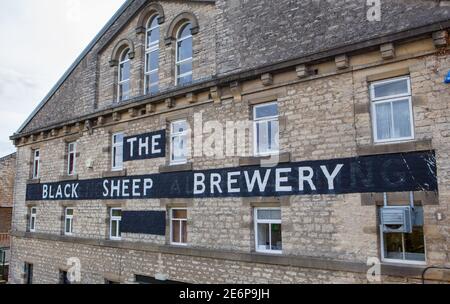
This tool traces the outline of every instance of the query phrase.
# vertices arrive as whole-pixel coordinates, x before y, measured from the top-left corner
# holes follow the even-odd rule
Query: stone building
[[[17,170],[14,203],[10,281],[14,283],[64,283],[74,278],[83,283],[301,283],[419,282],[423,270],[429,265],[450,266],[450,88],[445,79],[450,69],[449,44],[450,11],[447,1],[382,1],[379,7],[360,0],[314,1],[225,0],[167,1],[127,1],[11,139],[17,147]],[[428,278],[439,281],[450,281],[447,273],[434,271]]]
[[[11,229],[12,213],[15,177],[16,159],[16,153],[0,158],[0,281],[7,278],[7,269],[9,261],[10,251],[10,233]]]

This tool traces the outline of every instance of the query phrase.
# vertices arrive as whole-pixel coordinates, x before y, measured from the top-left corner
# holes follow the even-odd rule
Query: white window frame
[[[190,23],[192,27],[192,23],[188,22],[185,22],[179,29],[176,36],[177,37],[176,41],[176,45],[175,60],[176,61],[175,68],[175,78],[176,80],[175,85],[179,85],[180,83],[179,79],[190,75],[193,76],[193,67],[190,72],[185,73],[181,74],[178,74],[178,67],[184,63],[189,62],[189,61],[193,62],[193,57],[187,58],[179,61],[178,59],[179,47],[179,42],[181,42],[187,39],[192,38],[193,40],[193,35],[191,34],[185,37],[181,38],[179,38],[179,36],[184,28]],[[193,49],[192,52],[193,54]]]
[[[186,164],[188,160],[187,153],[188,155],[188,133],[189,125],[187,121],[188,120],[183,119],[171,122],[170,131],[171,131],[170,138],[170,164],[173,165],[179,165]],[[185,147],[185,159],[180,160],[176,160],[172,157],[177,154],[175,154],[174,143],[174,139],[178,137],[184,137],[185,139],[186,146]],[[181,132],[174,132],[174,126],[179,123],[185,123],[187,127],[185,131]]]
[[[260,253],[273,254],[279,255],[283,254],[283,250],[273,250],[261,249],[258,244],[259,244],[258,239],[258,224],[269,224],[270,226],[269,233],[269,238],[270,242],[272,241],[271,236],[272,231],[271,226],[271,225],[276,224],[277,224],[281,225],[281,229],[282,229],[282,219],[280,220],[259,220],[258,217],[258,211],[271,210],[279,210],[282,215],[282,211],[281,208],[274,208],[276,207],[268,208],[262,207],[260,208],[254,208],[254,224],[255,244],[255,248],[256,252]]]
[[[279,142],[278,143],[278,149],[272,151],[260,153],[259,150],[260,150],[258,146],[258,137],[257,126],[262,123],[277,122],[278,122],[278,140],[280,136],[279,127],[279,119],[280,115],[264,117],[265,118],[256,118],[256,112],[258,108],[264,107],[272,105],[276,105],[279,111],[278,104],[278,102],[269,102],[271,103],[266,103],[254,106],[253,109],[253,130],[254,134],[253,138],[254,154],[257,157],[261,157],[275,155],[279,155],[280,151]]]
[[[182,223],[185,222],[186,224],[186,231],[187,229],[187,224],[188,220],[187,217],[183,219],[174,219],[173,214],[174,216],[174,212],[179,211],[186,211],[187,214],[188,212],[187,208],[173,208],[171,209],[170,210],[170,241],[171,245],[180,246],[188,246],[188,243],[176,242],[174,242],[173,237],[173,221],[177,221],[180,222],[180,232],[179,230],[180,236],[180,240],[182,239],[183,231],[183,227]],[[186,233],[187,235],[187,230]]]
[[[371,101],[372,121],[374,143],[378,144],[396,142],[407,141],[415,139],[415,129],[414,114],[412,102],[412,97],[411,80],[409,76],[404,77],[398,77],[380,81],[372,82],[370,85],[370,97]],[[395,101],[408,99],[409,103],[409,108],[411,135],[410,137],[405,137],[386,139],[378,139],[378,132],[377,117],[376,106],[380,104],[387,103],[391,104],[391,115],[393,116],[392,106]],[[393,95],[386,97],[375,98],[375,86],[401,81],[402,80],[407,80],[408,92],[405,94],[399,94]],[[395,118],[391,117],[393,124]]]
[[[159,65],[158,63],[158,68],[153,70],[147,71],[147,65],[149,64],[148,60],[148,56],[152,53],[158,51],[159,51],[159,45],[160,41],[156,42],[152,44],[148,45],[148,33],[158,28],[162,29],[161,28],[159,23],[158,22],[157,26],[151,27],[150,28],[151,24],[155,18],[157,19],[160,17],[157,15],[153,15],[155,16],[150,17],[148,23],[147,22],[146,39],[146,43],[145,41],[146,47],[145,57],[144,76],[144,82],[145,94],[150,94],[152,90],[148,91],[152,85],[153,86],[158,86],[158,91],[159,89],[159,80],[158,78],[158,82],[153,83],[152,82],[148,88],[147,83],[147,76],[150,76],[149,77],[153,74],[158,74],[159,72]],[[159,59],[158,62],[159,64]]]
[[[40,176],[40,149],[37,149],[33,150],[33,169],[32,178],[34,179],[38,179]]]
[[[70,176],[75,176],[76,174],[76,170],[77,156],[76,158],[77,150],[77,144],[76,142],[72,142],[67,144],[68,153],[67,156],[67,175]],[[70,172],[70,163],[71,155],[73,155],[73,172]],[[71,152],[71,147],[73,147],[72,151]]]
[[[406,251],[405,250],[405,235],[406,234],[402,233],[402,243],[403,255],[404,259],[400,260],[401,259],[393,259],[385,258],[385,234],[383,230],[383,226],[380,224],[380,229],[381,251],[381,258],[382,262],[389,263],[399,264],[412,265],[427,265],[427,241],[424,233],[424,237],[425,261],[421,261],[407,260],[405,258]],[[386,192],[384,195],[384,208],[396,208],[396,206],[390,206],[388,203],[388,198]],[[411,205],[414,209],[414,197],[412,193],[410,195]]]
[[[112,135],[112,140],[111,159],[111,165],[112,171],[119,171],[123,170],[124,165],[123,162],[123,152],[124,146],[123,141],[119,142],[116,141],[116,138],[121,135],[124,136],[124,133],[120,132]],[[118,149],[122,149],[122,159],[120,165],[117,165],[116,160],[116,154]]]
[[[109,233],[110,231],[109,236],[110,240],[114,240],[119,241],[122,239],[120,235],[119,237],[121,230],[121,226],[122,216],[113,216],[113,212],[115,211],[119,211],[122,212],[122,209],[120,208],[111,208],[110,210],[110,214]],[[117,230],[115,231],[117,235],[118,236],[113,236],[113,230],[112,232],[113,226],[112,224],[113,222],[114,221],[118,222],[117,226]]]
[[[130,92],[131,90],[131,63],[130,66],[130,78],[123,80],[121,80],[121,66],[131,61],[129,57],[129,53],[132,51],[128,48],[123,51],[122,52],[119,58],[118,71],[117,100],[118,102],[122,102],[130,99],[130,95],[127,99],[122,99],[120,94],[121,88],[125,83],[129,83],[130,85]],[[128,55],[126,55],[124,60],[122,60],[123,55],[125,54],[128,53]]]
[[[30,210],[29,227],[29,231],[34,233],[35,231],[36,233],[37,215],[37,207],[31,207]]]
[[[68,236],[72,236],[73,234],[73,227],[74,209],[72,208],[65,208],[64,225],[64,235]],[[68,219],[70,223],[69,226],[69,232],[67,232],[67,227],[68,229],[67,223]],[[72,215],[69,215],[67,211],[72,210]]]

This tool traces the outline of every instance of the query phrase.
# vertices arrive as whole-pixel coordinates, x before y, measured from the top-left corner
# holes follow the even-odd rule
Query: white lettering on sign
[[[153,181],[150,177],[146,179],[134,179],[112,180],[107,179],[103,181],[103,190],[102,194],[105,198],[109,197],[114,199],[115,198],[124,198],[133,197],[131,198],[147,197],[153,187]]]
[[[74,184],[58,185],[48,185],[46,184],[42,185],[42,198],[43,200],[52,199],[77,199],[79,198],[78,191],[79,184],[77,183],[72,183]]]
[[[127,161],[152,158],[159,157],[164,157],[165,150],[163,151],[165,144],[164,131],[159,131],[153,133],[143,134],[125,138],[124,141],[125,146],[124,153],[124,159]]]

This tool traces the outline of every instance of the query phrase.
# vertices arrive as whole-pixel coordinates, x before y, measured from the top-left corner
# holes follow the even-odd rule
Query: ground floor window
[[[135,281],[137,284],[148,285],[155,285],[174,284],[185,284],[185,283],[167,280],[159,280],[153,277],[151,277],[140,275],[135,275]]]
[[[170,222],[171,226],[171,244],[176,245],[187,245],[187,209],[172,209],[170,215],[171,213],[171,218]]]
[[[33,264],[28,263],[24,263],[24,276],[25,280],[24,283],[28,285],[34,284],[33,283]]]
[[[68,278],[68,273],[69,272],[65,271],[60,270],[59,275],[59,284],[64,285],[70,285],[71,283],[69,279]]]
[[[426,255],[424,229],[424,211],[422,206],[414,205],[414,200],[411,193],[412,220],[411,218],[412,229],[412,233],[385,233],[382,226],[381,230],[382,261],[387,262],[397,262],[415,264],[426,264]],[[402,204],[394,201],[389,201],[386,195],[385,202],[385,207],[389,207],[402,206]]]
[[[121,240],[121,226],[122,214],[122,210],[118,208],[112,208],[110,211],[110,239],[113,240]]]
[[[254,215],[255,221],[255,231],[256,251],[264,253],[271,253],[282,254],[282,226],[281,209],[269,208],[257,208]]]

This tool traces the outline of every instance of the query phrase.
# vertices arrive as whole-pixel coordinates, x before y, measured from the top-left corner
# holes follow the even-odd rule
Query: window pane
[[[122,133],[114,135],[113,140],[114,144],[123,144],[124,135],[125,134]]]
[[[181,242],[184,244],[188,243],[187,242],[187,221],[184,221],[181,223],[182,227],[182,238]]]
[[[71,223],[70,219],[66,219],[66,231],[64,232],[68,233],[71,233]]]
[[[384,103],[380,104],[377,104],[375,108],[375,112],[377,125],[377,139],[380,140],[390,139],[392,134],[391,129],[392,124],[391,113],[391,104],[389,103]]]
[[[177,68],[178,68],[177,73],[177,75],[181,75],[192,72],[192,60],[188,61],[178,65]]]
[[[385,234],[385,258],[390,259],[404,260],[403,259],[403,253],[402,234],[400,233],[392,233],[390,234]]]
[[[185,136],[178,136],[173,138],[172,157],[173,160],[176,161],[181,161],[186,159],[186,147]]]
[[[268,133],[269,131],[267,122],[259,122],[261,123],[257,123],[257,149],[258,153],[264,153],[268,151],[269,149],[269,135]]]
[[[123,211],[119,210],[116,209],[112,211],[112,216],[115,217],[121,217],[122,213],[122,212]]]
[[[255,118],[258,119],[266,117],[271,117],[280,115],[279,114],[278,109],[278,105],[276,104],[272,104],[270,105],[263,106],[257,107],[255,109]]]
[[[268,224],[258,224],[258,245],[258,249],[261,250],[270,250],[270,225]]]
[[[177,51],[178,57],[177,56],[178,61],[181,61],[190,58],[192,58],[193,55],[192,38],[193,37],[178,41],[178,53]]]
[[[182,38],[190,36],[191,34],[192,25],[189,23],[185,25],[180,32],[179,37],[180,38]]]
[[[120,81],[124,81],[130,79],[130,61],[126,61],[120,65]]]
[[[117,233],[117,221],[112,221],[111,224],[111,235],[112,237],[116,237],[118,236]]]
[[[281,251],[282,249],[282,226],[279,224],[273,224],[271,225],[272,229],[271,237],[272,237],[271,241],[272,247],[271,249],[273,250],[277,250]]]
[[[178,77],[178,83],[179,85],[183,85],[187,84],[192,83],[192,73],[191,75],[187,75],[182,77]]]
[[[415,227],[412,234],[405,234],[405,250],[406,260],[417,261],[425,261],[425,252],[424,235],[422,227]]]
[[[395,95],[404,94],[409,94],[408,89],[408,80],[404,79],[402,80],[397,80],[397,81],[384,84],[375,84],[374,87],[374,97],[377,98],[381,98]]]
[[[273,121],[269,122],[269,150],[272,151],[277,151],[279,147],[278,145],[279,141],[279,125],[278,121]]]
[[[175,133],[181,133],[187,130],[187,122],[185,121],[180,121],[178,122],[174,122],[172,125],[172,132]]]
[[[181,239],[180,238],[180,221],[172,221],[172,242],[176,243],[180,243]]]
[[[258,215],[257,213],[258,220],[281,220],[281,210],[258,210]]]
[[[176,219],[186,219],[187,217],[187,210],[173,210],[173,218]]]
[[[73,209],[67,209],[66,211],[66,215],[71,216],[73,216],[74,212]]]
[[[159,65],[159,50],[157,50],[146,54],[146,61],[147,65],[146,68],[146,72],[152,71],[158,69]]]
[[[160,30],[159,26],[152,30],[147,32],[147,47],[158,44],[160,39]],[[154,18],[151,28],[152,28],[158,25],[157,20],[157,18]]]
[[[409,99],[404,99],[406,100],[401,100],[393,102],[394,127],[394,137],[399,138],[412,137],[410,108]]]
[[[126,83],[122,83],[119,87],[119,96],[121,101],[129,99],[130,93],[130,83],[128,82],[124,82]]]

